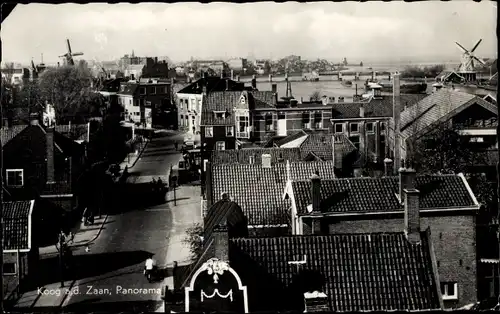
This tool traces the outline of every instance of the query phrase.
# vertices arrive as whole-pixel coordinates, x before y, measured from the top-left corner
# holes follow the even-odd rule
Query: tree
[[[65,66],[46,70],[40,75],[39,82],[40,93],[43,98],[53,105],[56,113],[56,120],[58,124],[63,124],[69,121],[78,122],[78,119],[89,115],[98,95],[94,91],[92,87],[92,76],[89,69],[79,66]]]
[[[407,66],[401,73],[401,77],[404,78],[423,78],[427,77],[429,78],[433,78],[437,76],[444,70],[445,70],[445,66],[443,65],[436,65],[432,66],[426,67],[411,66]]]
[[[201,256],[203,252],[203,238],[204,230],[202,224],[198,223],[194,223],[192,226],[187,229],[186,233],[186,237],[183,239],[183,243],[189,246],[191,254],[191,258],[193,262],[197,261]]]
[[[363,62],[360,62],[360,67],[363,67]]]
[[[322,97],[321,92],[319,90],[315,90],[310,96],[310,101],[320,101]]]

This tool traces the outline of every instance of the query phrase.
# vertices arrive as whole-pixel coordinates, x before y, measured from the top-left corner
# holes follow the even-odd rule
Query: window
[[[314,126],[317,130],[318,129],[322,128],[322,112],[320,111],[318,111],[314,113]]]
[[[6,275],[15,275],[16,273],[16,264],[14,263],[4,263],[3,266],[3,274]]]
[[[23,169],[8,169],[6,170],[7,182],[7,186],[10,187],[21,187],[24,185],[23,174]]]
[[[484,138],[482,137],[471,137],[470,140],[470,142],[481,143],[485,142],[484,141]]]
[[[386,122],[381,122],[380,125],[380,129],[381,131],[385,131],[386,129]]]
[[[366,124],[366,131],[370,133],[374,132],[374,124],[373,122],[369,122],[367,123]]]
[[[213,137],[213,127],[209,126],[211,127],[206,127],[205,130],[205,136],[208,137]]]
[[[273,115],[271,113],[267,113],[265,117],[266,125],[266,131],[272,131],[273,129]]]
[[[350,132],[355,133],[359,132],[358,129],[359,126],[358,123],[350,123]]]
[[[220,141],[216,142],[216,150],[225,150],[225,142],[223,141]]]
[[[335,125],[335,133],[343,133],[343,128],[344,124],[342,123],[338,123],[336,124]]]
[[[310,129],[311,125],[310,124],[311,117],[309,112],[303,112],[302,115],[302,124],[304,129]]]
[[[132,105],[132,99],[129,99],[129,105]]]
[[[151,94],[156,94],[156,87],[152,87],[151,92]]]
[[[254,156],[249,156],[249,164],[254,164]]]
[[[355,135],[357,136],[353,136],[349,137],[349,140],[354,144],[357,149],[359,149],[360,145],[360,139],[359,135]]]
[[[122,105],[120,104],[122,104],[122,100],[120,96],[118,99],[117,97],[118,104]]]
[[[233,137],[234,135],[234,127],[232,126],[226,126],[226,136],[229,137]]]
[[[249,116],[245,114],[241,115],[237,115],[236,117],[237,127],[237,131],[236,136],[239,138],[249,138]]]
[[[140,87],[140,95],[146,95],[146,88],[144,87]]]
[[[169,90],[169,88],[170,87],[166,86],[164,88],[164,93],[167,94],[168,94]]]
[[[225,113],[223,112],[214,112],[216,118],[219,119],[223,119],[225,115]]]
[[[135,99],[134,106],[139,107],[140,105],[140,100],[137,99],[136,101]]]
[[[441,291],[443,298],[443,300],[457,300],[458,298],[458,284],[454,282],[442,282],[441,285]]]

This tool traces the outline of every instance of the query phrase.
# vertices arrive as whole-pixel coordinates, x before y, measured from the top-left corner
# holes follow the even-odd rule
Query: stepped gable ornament
[[[209,275],[213,275],[213,279],[215,284],[217,284],[219,279],[219,275],[223,275],[224,271],[229,271],[229,265],[225,262],[217,259],[217,258],[213,258],[209,260],[204,264],[204,267]]]

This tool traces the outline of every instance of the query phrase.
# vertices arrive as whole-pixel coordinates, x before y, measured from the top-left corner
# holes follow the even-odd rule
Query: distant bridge
[[[320,77],[321,76],[338,76],[340,72],[342,76],[371,76],[372,74],[375,76],[380,76],[391,75],[391,72],[385,71],[368,71],[370,72],[364,71],[358,71],[360,72],[354,71],[325,71],[323,72],[319,72]]]

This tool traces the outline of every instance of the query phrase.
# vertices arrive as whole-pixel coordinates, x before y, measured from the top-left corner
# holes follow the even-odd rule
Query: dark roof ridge
[[[258,240],[263,239],[268,241],[274,239],[285,240],[297,238],[314,238],[312,237],[321,238],[337,237],[346,236],[367,236],[390,235],[400,235],[405,233],[403,229],[402,231],[380,232],[355,233],[327,234],[329,235],[310,235],[312,234],[304,235],[278,236],[274,237],[258,237],[236,238],[231,238],[230,241],[247,241]],[[426,230],[420,231],[421,235],[427,234]]]
[[[324,179],[322,180],[323,182],[328,181],[339,181],[344,180],[342,181],[357,180],[378,180],[388,178],[399,178],[399,176],[397,175],[391,175],[393,176],[373,177],[360,177],[342,178],[328,179]],[[459,174],[417,174],[417,177],[455,177],[461,175]],[[330,161],[299,161],[299,162],[304,163],[312,163],[316,162],[319,163],[332,162]],[[309,180],[293,180],[293,182],[309,182]],[[297,162],[293,162],[293,163],[297,163]]]

